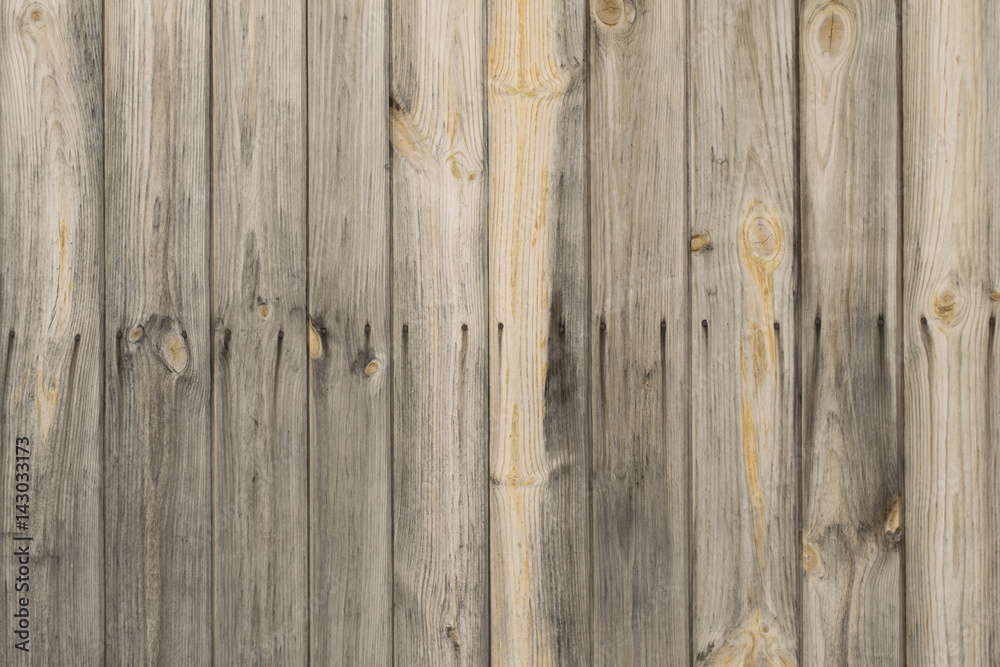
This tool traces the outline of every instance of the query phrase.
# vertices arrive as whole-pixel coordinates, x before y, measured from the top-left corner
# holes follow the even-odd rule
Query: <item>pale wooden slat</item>
[[[483,14],[481,4],[455,0],[398,0],[392,4],[392,69],[391,94],[394,366],[393,422],[394,446],[394,635],[396,665],[486,665],[489,661],[487,470],[488,439],[487,420],[488,325],[487,314],[487,242],[484,115]]]
[[[392,543],[390,382],[389,165],[386,2],[367,0],[311,0],[308,6],[309,313],[308,335],[309,381],[310,640],[312,664],[385,665],[392,663]]]
[[[907,3],[903,27],[904,228],[905,462],[904,524],[906,539],[906,661],[915,665],[997,665],[1000,636],[996,591],[1000,549],[1000,501],[997,494],[996,322],[999,296],[996,260],[1000,237],[997,233],[1000,132],[996,112],[1000,97],[1000,34],[994,2],[929,0]]]
[[[697,664],[742,664],[751,658],[794,665],[798,651],[798,557],[795,311],[796,240],[795,177],[795,8],[792,0],[766,0],[752,5],[738,0],[691,3],[690,99],[692,267],[692,369],[693,527],[693,650]]]
[[[298,665],[308,661],[307,384],[305,164],[305,0],[276,3],[251,1],[214,3],[212,14],[213,152],[212,291],[214,338],[213,392],[215,547],[213,578],[215,623],[214,659],[217,664]]]
[[[834,3],[812,0],[803,5],[800,16],[801,92],[802,246],[800,340],[802,359],[803,499],[802,562],[804,570],[802,619],[803,665],[897,665],[902,663],[901,520],[902,466],[899,438],[900,307],[899,212],[898,36],[896,7],[891,3],[856,0]]]
[[[5,625],[0,654],[1,664],[101,664],[104,651],[103,621],[102,432],[102,288],[103,246],[101,12],[100,2],[55,0],[43,3],[4,3],[0,10],[0,316],[4,362],[0,399],[1,475],[4,536],[0,601]],[[28,600],[28,637],[18,637],[13,633],[23,597]],[[28,484],[26,529],[14,523],[26,498],[18,498],[17,484]],[[29,548],[28,580],[16,579],[21,562],[13,554]],[[28,461],[16,460],[18,438],[28,438]],[[26,653],[15,646],[27,638]]]
[[[592,624],[595,665],[688,665],[690,656],[688,624],[689,600],[688,528],[689,511],[688,387],[682,380],[688,372],[689,334],[686,187],[685,137],[685,27],[687,3],[683,0],[648,4],[596,3],[591,4],[591,295],[594,318],[604,323],[591,343],[593,445],[592,476],[593,589]]]
[[[173,0],[153,4],[131,0],[109,0],[106,5],[106,245],[107,249],[106,450],[107,663],[112,664],[196,664],[212,653],[211,565],[212,537],[210,404],[211,345],[209,325],[209,118],[208,3],[203,0]]]
[[[589,318],[586,153],[586,71],[584,65],[587,30],[586,4],[561,0],[533,2],[488,1],[488,93],[490,313],[490,511],[492,663],[496,665],[590,664],[588,504],[589,394],[588,345],[597,323]]]

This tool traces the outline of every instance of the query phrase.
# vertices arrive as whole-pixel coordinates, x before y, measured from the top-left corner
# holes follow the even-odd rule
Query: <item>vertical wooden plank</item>
[[[691,4],[690,110],[692,238],[692,304],[693,590],[693,649],[698,664],[742,664],[753,660],[795,665],[798,652],[798,554],[795,311],[796,261],[794,3],[790,0],[767,0],[753,4],[737,0]]]
[[[396,0],[392,6],[391,104],[393,253],[394,391],[394,636],[396,665],[484,665],[489,663],[488,523],[487,510],[488,399],[487,242],[484,115],[483,11],[481,3],[458,0]]]
[[[905,182],[904,223],[905,453],[906,614],[907,662],[919,665],[997,664],[1000,628],[995,594],[1000,554],[996,466],[996,330],[995,319],[1000,293],[996,266],[998,198],[998,122],[995,111],[1000,101],[1000,37],[994,4],[975,0],[959,3],[925,0],[908,2],[904,16],[904,148]]]
[[[588,352],[591,323],[588,311],[589,242],[587,229],[586,130],[586,4],[564,0],[488,0],[488,97],[490,293],[490,481],[492,662],[499,665],[590,664],[588,524],[589,375]]]
[[[800,337],[802,358],[803,500],[802,561],[804,571],[802,620],[803,664],[894,665],[902,664],[901,527],[902,463],[898,433],[900,325],[899,206],[899,108],[897,8],[893,2],[807,0],[800,10],[802,242]]]
[[[689,335],[686,182],[685,140],[686,70],[686,1],[674,0],[657,3],[591,2],[591,289],[594,318],[601,323],[591,345],[593,449],[592,472],[593,592],[592,627],[595,665],[687,665],[690,657],[688,540],[689,512],[688,388],[682,380],[688,373]]]
[[[390,664],[392,660],[392,544],[390,378],[390,277],[388,92],[386,71],[387,5],[383,0],[310,0],[308,7],[309,312],[308,350],[310,358],[310,622],[311,657],[314,664]]]
[[[208,254],[209,216],[209,4],[203,0],[169,0],[153,3],[130,0],[108,0],[106,7],[106,254],[107,258],[106,445],[107,663],[112,664],[196,664],[212,654],[211,379]]]
[[[96,1],[49,0],[30,3],[5,3],[0,11],[0,282],[0,324],[5,355],[0,396],[0,432],[3,458],[0,462],[4,536],[1,606],[5,621],[4,641],[0,645],[1,664],[99,664],[103,659],[103,551],[101,377],[103,246],[101,7]]]
[[[216,664],[305,664],[308,660],[308,623],[307,364],[305,220],[305,0],[271,4],[262,0],[231,0],[212,5],[213,152],[214,160],[212,289],[214,342],[213,374],[214,504],[214,656]]]

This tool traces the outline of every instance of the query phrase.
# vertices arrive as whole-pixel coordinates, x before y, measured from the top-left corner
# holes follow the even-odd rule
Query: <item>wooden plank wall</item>
[[[1000,665],[1000,365],[996,320],[1000,306],[1000,7],[986,0],[537,0],[12,0],[0,6],[0,408],[3,664],[460,665]]]

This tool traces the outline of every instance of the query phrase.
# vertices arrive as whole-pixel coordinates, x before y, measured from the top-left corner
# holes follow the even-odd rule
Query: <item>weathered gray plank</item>
[[[586,154],[586,80],[584,63],[587,35],[586,4],[564,0],[538,1],[492,0],[488,2],[488,96],[490,295],[490,481],[492,662],[497,665],[590,664],[591,657],[589,629],[588,456],[590,432],[588,415],[589,385],[588,348],[593,323],[589,317]]]
[[[5,358],[0,392],[0,436],[2,440],[0,467],[4,536],[1,606],[4,618],[4,639],[0,647],[0,664],[99,664],[103,659],[103,550],[101,376],[103,251],[101,5],[93,1],[50,0],[36,3],[5,3],[0,10],[0,322]],[[22,607],[28,614],[27,636],[13,634]],[[27,578],[17,570],[24,563],[14,556],[26,547],[29,553]]]
[[[797,479],[798,439],[796,430],[794,308],[796,249],[794,7],[792,0],[768,0],[752,4],[737,0],[691,3],[690,99],[692,266],[692,366],[693,527],[693,651],[699,664],[741,664],[752,659],[777,664],[796,664],[798,651],[798,568]]]
[[[214,659],[217,664],[298,665],[308,662],[307,377],[306,275],[305,48],[304,0],[270,3],[260,0],[214,3],[212,14],[213,150],[214,160],[212,287],[214,343],[213,405],[214,471]]]
[[[309,250],[310,460],[310,636],[312,664],[390,664],[392,660],[392,544],[390,380],[389,165],[386,2],[370,0],[310,1],[308,6]]]
[[[106,311],[106,531],[107,663],[112,664],[199,664],[212,654],[212,532],[210,407],[211,403],[208,259],[209,209],[209,116],[208,3],[204,0],[168,0],[152,3],[129,0],[108,0],[106,7],[106,246],[107,288]]]
[[[1000,641],[1000,612],[995,594],[1000,556],[1000,501],[997,494],[996,326],[995,319],[1000,293],[996,264],[1000,238],[997,233],[1000,130],[996,110],[1000,100],[1000,29],[995,2],[924,0],[906,3],[903,40],[905,200],[904,204],[905,486],[903,519],[906,538],[906,660],[913,665],[997,664]]]
[[[394,635],[396,665],[486,665],[489,661],[488,517],[487,510],[488,398],[487,242],[484,108],[483,13],[481,4],[455,0],[397,0],[392,4],[391,116],[393,215],[394,429]]]
[[[602,322],[591,343],[593,449],[592,478],[593,591],[592,626],[595,665],[687,665],[690,659],[688,538],[689,514],[688,384],[689,335],[686,182],[685,140],[686,66],[686,1],[673,0],[659,3],[598,2],[591,5],[591,300],[595,321]]]
[[[807,1],[800,13],[802,222],[800,340],[802,359],[803,499],[802,562],[804,570],[802,619],[803,665],[894,665],[902,663],[901,520],[902,466],[899,437],[900,307],[899,222],[899,107],[897,10],[895,4],[868,0]]]

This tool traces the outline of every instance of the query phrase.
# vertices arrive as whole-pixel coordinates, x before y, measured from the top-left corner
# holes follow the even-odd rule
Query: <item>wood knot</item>
[[[996,291],[993,291],[991,295],[991,299],[994,301],[1000,301],[1000,292]]]
[[[379,368],[378,362],[373,360],[366,365],[365,370],[365,374],[370,377],[374,375],[378,372]]]
[[[634,21],[636,12],[634,6],[626,0],[594,0],[593,9],[594,15],[599,23],[607,27],[615,27],[620,25],[625,21],[631,23]]]
[[[936,289],[932,301],[934,315],[940,322],[946,326],[950,326],[960,314],[960,306],[955,291],[949,287]]]
[[[801,561],[805,571],[811,573],[817,571],[821,564],[820,554],[816,546],[809,542],[803,539],[802,546]]]
[[[163,352],[167,365],[176,373],[180,373],[185,370],[188,362],[188,355],[185,342],[180,336],[171,333],[164,336]]]
[[[784,255],[784,229],[779,219],[760,202],[755,202],[750,208],[740,229],[740,240],[741,252],[748,266],[755,267],[766,275],[772,274],[781,262]]]
[[[144,330],[142,326],[136,326],[129,332],[129,337],[132,342],[138,342],[142,337],[144,333]]]
[[[810,34],[812,38],[812,51],[820,56],[838,58],[844,55],[851,45],[854,35],[854,22],[853,17],[847,8],[839,2],[832,2],[820,8],[810,20]]]
[[[258,312],[261,317],[265,319],[269,316],[269,309],[267,304],[260,304],[258,308]]]
[[[888,510],[884,527],[886,533],[894,534],[898,533],[902,525],[901,510],[901,495],[897,493],[894,503]]]
[[[37,2],[27,5],[20,14],[18,22],[20,28],[26,32],[36,34],[43,31],[50,24],[50,15],[42,4]]]
[[[308,344],[309,354],[312,359],[317,359],[321,357],[323,350],[322,341],[312,322],[308,321]]]
[[[706,234],[698,234],[691,237],[689,247],[692,252],[697,252],[703,250],[707,250],[711,249],[710,237]]]

